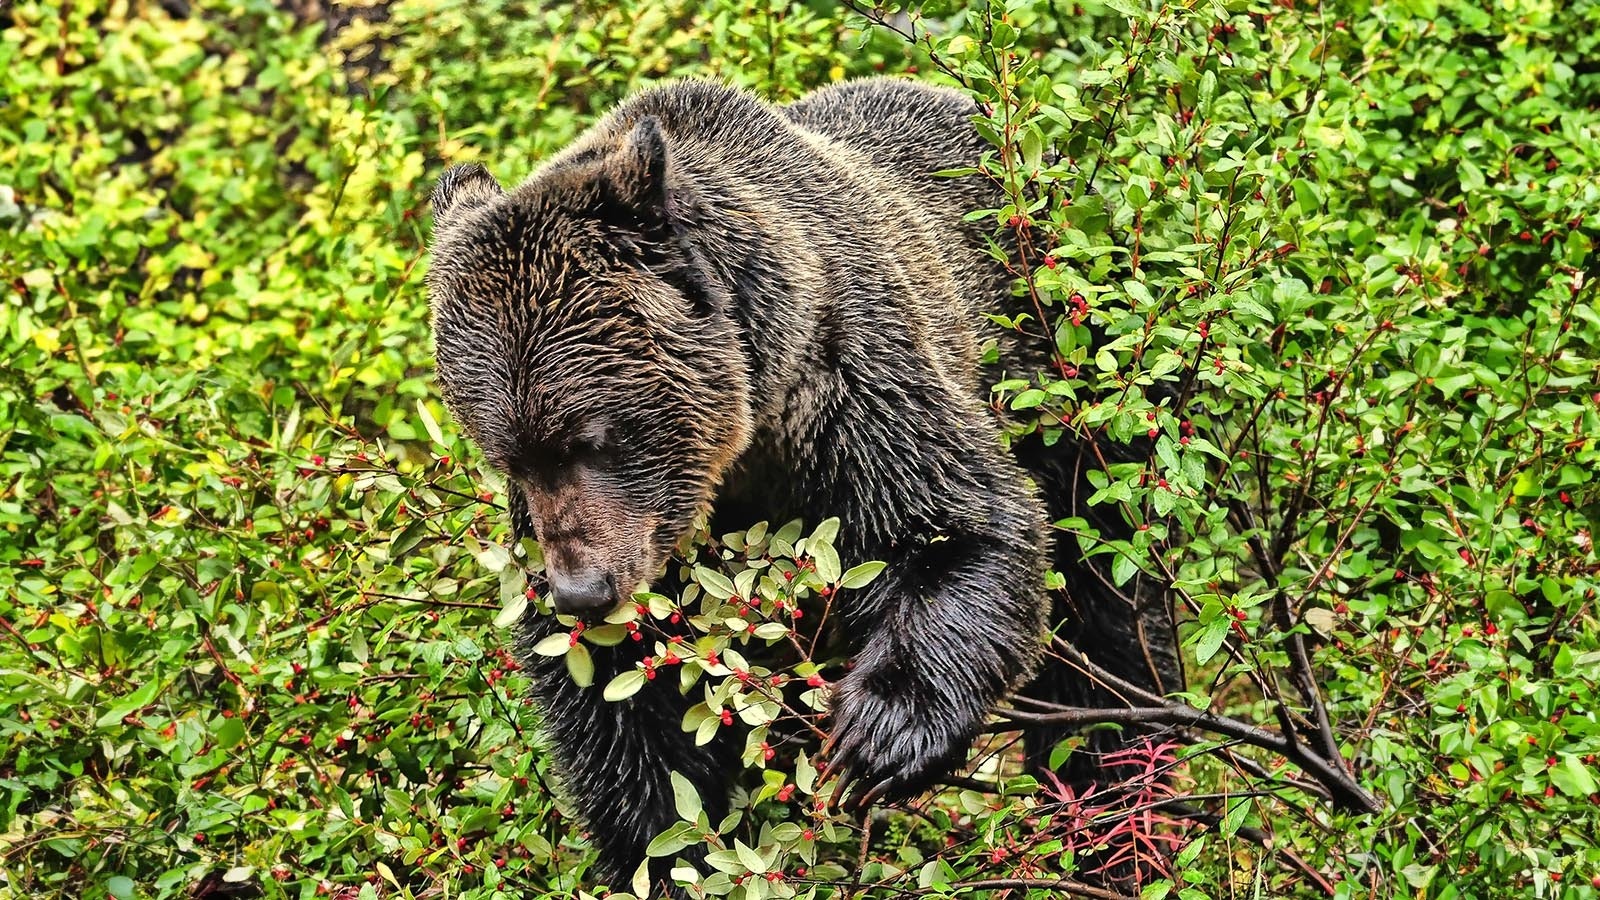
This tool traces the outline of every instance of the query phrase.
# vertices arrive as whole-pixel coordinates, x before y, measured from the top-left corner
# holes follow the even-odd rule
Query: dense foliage
[[[0,762],[0,897],[569,896],[588,884],[586,844],[562,817],[504,628],[537,593],[537,548],[511,548],[494,475],[480,468],[433,396],[422,289],[427,188],[444,165],[478,158],[512,182],[633,88],[676,75],[723,77],[781,101],[836,79],[887,71],[963,84],[984,102],[996,151],[985,167],[1013,199],[986,220],[1019,235],[1018,288],[1038,300],[1037,315],[1003,323],[1057,344],[1052,372],[1010,373],[994,394],[1026,428],[1149,443],[1150,461],[1109,467],[1097,497],[1143,528],[1131,542],[1104,541],[1073,520],[1060,527],[1128,579],[1142,570],[1173,580],[1189,655],[1190,693],[1175,703],[1332,743],[1382,809],[1352,812],[1285,756],[1194,726],[1128,760],[1129,786],[1110,798],[1018,777],[1005,732],[984,743],[969,779],[872,829],[815,804],[830,793],[808,756],[751,738],[749,786],[736,821],[682,826],[657,849],[719,830],[711,890],[750,897],[840,890],[883,897],[1074,891],[1092,862],[1136,854],[1142,896],[1600,896],[1595,518],[1600,512],[1600,329],[1592,254],[1600,195],[1600,5],[1229,2],[1154,5],[1047,0],[866,6],[629,0],[613,3],[404,3],[128,2],[0,5]],[[842,572],[827,548],[835,523],[771,527],[715,538],[692,559],[699,595],[652,599],[624,616],[706,615],[703,642],[681,654],[676,675],[714,689],[693,728],[784,717],[760,698],[760,678],[813,672],[737,674],[740,641],[790,640],[793,608],[872,575]],[[629,639],[623,622],[560,647],[579,678],[584,640]]]

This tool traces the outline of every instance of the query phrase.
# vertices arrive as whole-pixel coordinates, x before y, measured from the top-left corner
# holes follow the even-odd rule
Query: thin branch
[[[1057,891],[1068,896],[1088,898],[1092,900],[1134,900],[1133,896],[1097,887],[1071,879],[998,878],[961,882],[950,885],[950,891],[966,890],[1041,889]]]
[[[1051,712],[1031,712],[1014,709],[1004,711],[1003,715],[1012,721],[1029,724],[1078,725],[1117,723],[1168,725],[1202,729],[1278,753],[1293,761],[1325,787],[1334,805],[1350,811],[1372,813],[1380,811],[1382,807],[1376,798],[1362,787],[1346,769],[1342,756],[1332,760],[1326,758],[1305,742],[1298,739],[1286,716],[1283,733],[1275,733],[1239,720],[1167,699],[1104,670],[1063,640],[1055,638],[1052,647],[1091,677],[1143,705],[1114,709],[1083,708],[1062,706]]]

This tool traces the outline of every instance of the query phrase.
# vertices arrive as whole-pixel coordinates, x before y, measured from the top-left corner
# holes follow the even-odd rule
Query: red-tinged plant
[[[1138,888],[1153,879],[1172,877],[1171,858],[1188,843],[1183,821],[1163,811],[1172,807],[1179,795],[1172,778],[1178,762],[1179,743],[1147,738],[1131,746],[1103,755],[1099,761],[1107,768],[1127,773],[1123,780],[1108,787],[1080,787],[1066,783],[1054,773],[1047,773],[1040,794],[1052,801],[1041,808],[1052,817],[1044,835],[1061,839],[1063,850],[1073,853],[1079,861],[1080,871],[1091,876],[1105,876]]]

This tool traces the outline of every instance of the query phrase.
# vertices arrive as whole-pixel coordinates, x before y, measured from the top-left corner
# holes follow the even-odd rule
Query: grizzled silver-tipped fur
[[[998,202],[983,178],[936,178],[937,171],[975,164],[984,150],[964,94],[909,82],[874,79],[826,88],[784,108],[716,83],[685,81],[636,94],[508,193],[479,166],[451,169],[437,189],[430,289],[440,387],[453,413],[507,481],[515,533],[542,541],[558,610],[599,615],[640,583],[657,581],[675,543],[706,514],[717,533],[765,519],[841,517],[841,558],[890,564],[874,584],[843,596],[839,637],[855,664],[831,698],[833,762],[856,798],[911,796],[955,767],[992,706],[1012,689],[1059,702],[1109,702],[1074,673],[1049,668],[1035,680],[1044,625],[1056,622],[1103,666],[1158,689],[1177,687],[1177,667],[1158,589],[1141,590],[1138,611],[1110,593],[1104,575],[1048,537],[1050,519],[1098,512],[1078,508],[1086,459],[1069,440],[1048,449],[1035,439],[1004,452],[978,369],[981,313],[1010,306],[1009,279],[963,213]],[[664,678],[619,704],[572,684],[556,661],[530,655],[536,694],[564,782],[600,850],[604,876],[625,878],[642,859],[647,842],[674,819],[670,771],[688,776],[717,820],[738,751],[726,736],[700,748],[678,726],[688,701]],[[628,642],[596,652],[596,685],[635,665],[641,645]],[[1039,367],[1048,351],[999,336],[1010,369]],[[1054,608],[1041,583],[1052,552],[1073,583]],[[536,641],[560,626],[535,616],[522,624],[524,641]],[[1029,755],[1040,766],[1058,734],[1030,736]]]

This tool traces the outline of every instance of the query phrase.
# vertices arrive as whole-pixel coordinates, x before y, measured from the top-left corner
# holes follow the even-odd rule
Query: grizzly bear
[[[601,617],[643,585],[657,584],[678,542],[708,516],[714,533],[792,517],[841,519],[837,548],[845,565],[879,559],[889,566],[869,587],[845,593],[838,637],[851,664],[830,695],[831,758],[852,803],[904,799],[934,784],[959,764],[990,711],[1011,692],[1078,706],[1117,702],[1061,663],[1037,671],[1047,627],[1117,674],[1160,691],[1181,687],[1164,589],[1151,583],[1116,591],[1102,564],[1086,561],[1076,541],[1053,539],[1051,521],[1081,515],[1111,534],[1127,528],[1115,510],[1087,507],[1085,470],[1105,464],[1069,437],[1047,447],[1036,435],[1004,448],[979,358],[986,340],[999,342],[1003,370],[1024,376],[1044,368],[1049,348],[991,327],[981,314],[1018,309],[1007,270],[989,251],[988,228],[963,216],[1001,203],[987,179],[935,174],[977,164],[986,146],[974,126],[975,102],[957,91],[881,78],[825,88],[780,107],[741,90],[702,81],[677,82],[632,96],[509,193],[480,164],[451,168],[436,187],[430,287],[438,382],[448,407],[492,467],[505,474],[514,535],[538,539],[558,612]],[[599,686],[643,657],[641,643],[595,649],[595,687],[578,687],[557,660],[527,654],[536,700],[561,779],[598,849],[603,878],[627,879],[653,836],[675,821],[670,772],[688,777],[717,821],[739,764],[730,739],[699,746],[679,725],[690,703],[672,679],[658,679],[624,702],[605,702]],[[551,616],[530,615],[520,626],[524,647],[563,627]],[[1028,759],[1041,767],[1060,732],[1028,735]],[[1073,754],[1076,777],[1093,778],[1093,754]],[[1043,578],[1052,565],[1068,578],[1053,598]]]

